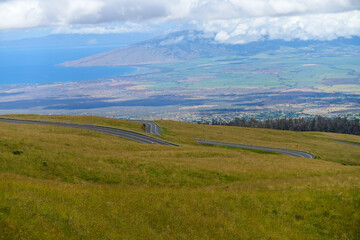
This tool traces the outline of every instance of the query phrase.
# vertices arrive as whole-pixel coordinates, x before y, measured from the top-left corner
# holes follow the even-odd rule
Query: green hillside
[[[200,125],[170,121],[157,121],[163,131],[160,138],[182,145],[178,147],[142,144],[117,137],[87,130],[50,126],[13,124],[0,122],[0,239],[360,239],[360,147],[340,143],[332,140],[360,143],[360,136],[325,133],[283,131],[234,127]],[[193,138],[303,150],[316,154],[317,159],[306,159],[265,152],[199,145]],[[145,133],[140,123],[96,117],[66,116],[13,115],[9,117],[43,120],[85,123],[116,127]]]

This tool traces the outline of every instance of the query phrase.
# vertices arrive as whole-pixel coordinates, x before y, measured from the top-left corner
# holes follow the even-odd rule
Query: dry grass
[[[322,133],[301,133],[270,130],[188,124],[169,121],[158,121],[163,133],[162,138],[182,144],[176,147],[138,144],[129,140],[86,130],[47,126],[0,123],[0,239],[198,239],[360,239],[360,167],[346,164],[360,164],[360,147],[333,142],[329,138],[360,142],[360,138],[356,136]],[[191,138],[196,138],[306,150],[316,153],[321,159],[308,159],[199,145]],[[59,121],[78,122],[113,126],[141,131],[141,124],[95,117],[59,116],[15,116],[17,117]]]
[[[137,122],[121,120],[109,118],[100,117],[92,116],[91,117],[87,116],[80,116],[74,115],[70,116],[66,115],[18,115],[12,114],[14,115],[1,115],[4,117],[14,118],[21,119],[42,120],[46,121],[67,122],[82,123],[87,124],[91,124],[107,126],[123,128],[124,129],[136,131],[141,129],[142,124]]]

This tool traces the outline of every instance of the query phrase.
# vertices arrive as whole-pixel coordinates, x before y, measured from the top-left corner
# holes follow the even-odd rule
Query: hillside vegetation
[[[360,136],[329,133],[281,131],[277,130],[221,126],[212,126],[166,121],[156,121],[162,129],[162,138],[180,144],[180,147],[141,144],[117,137],[87,130],[50,126],[13,124],[0,122],[0,239],[360,239],[360,147],[340,143],[332,140],[360,143]],[[317,159],[306,159],[265,152],[199,145],[193,138],[303,150],[316,154]],[[97,124],[144,132],[140,123],[96,117],[66,116],[11,115],[6,117]]]
[[[242,127],[263,128],[283,130],[300,131],[308,131],[327,132],[342,133],[347,134],[360,135],[360,119],[347,119],[346,117],[326,118],[319,116],[311,119],[309,118],[287,118],[279,118],[275,119],[257,120],[253,118],[248,120],[244,119],[236,118],[228,122],[224,121],[212,121],[212,125],[219,125],[238,126]]]

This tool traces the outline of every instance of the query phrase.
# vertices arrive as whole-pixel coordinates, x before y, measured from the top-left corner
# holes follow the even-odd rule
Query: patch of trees
[[[311,119],[307,118],[283,118],[262,120],[250,119],[249,120],[238,118],[228,122],[222,121],[213,120],[211,124],[216,125],[221,125],[236,126],[256,128],[263,128],[283,130],[300,131],[310,131],[327,132],[342,133],[347,134],[360,135],[360,119],[348,119],[345,117],[327,118],[319,116]]]

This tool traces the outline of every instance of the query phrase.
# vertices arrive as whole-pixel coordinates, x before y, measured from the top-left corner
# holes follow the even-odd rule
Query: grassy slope
[[[360,138],[356,136],[324,133],[301,133],[270,130],[215,126],[205,126],[167,121],[158,121],[163,131],[163,138],[183,145],[179,147],[145,145],[108,135],[85,130],[46,126],[0,123],[0,239],[117,239],[121,238],[190,239],[360,239],[360,167],[340,164],[360,164],[360,148],[328,140],[335,139],[359,142]],[[316,153],[321,159],[302,159],[281,155],[198,145],[193,139],[196,138],[306,150]],[[22,116],[47,120],[62,120],[114,126],[141,131],[141,124],[95,117],[45,116]]]
[[[44,121],[67,122],[79,123],[99,125],[106,126],[116,127],[126,129],[128,130],[139,131],[142,125],[141,123],[134,122],[109,118],[99,117],[94,116],[90,117],[86,116],[78,116],[56,115],[18,115],[12,114],[14,115],[0,115],[3,117],[13,118],[20,119],[43,120]]]

